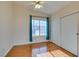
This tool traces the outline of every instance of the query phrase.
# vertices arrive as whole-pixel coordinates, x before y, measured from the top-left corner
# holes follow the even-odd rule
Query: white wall
[[[30,11],[24,7],[22,6],[17,5],[14,7],[15,17],[15,27],[16,25],[15,30],[14,43],[14,45],[26,44],[30,43],[29,40],[29,25],[30,27],[29,22],[30,18],[29,20],[29,15],[42,16],[47,16],[47,15],[42,13]],[[32,42],[37,42],[39,40],[35,40]],[[40,39],[39,41],[41,41]],[[42,41],[43,41],[43,40],[42,39]]]
[[[61,44],[60,39],[60,33],[61,35],[60,30],[60,18],[58,17],[54,18],[56,17],[51,17],[51,41],[55,43],[60,46],[60,42]]]
[[[12,31],[10,30],[12,30],[11,26],[12,24],[11,20],[12,22],[12,3],[10,2],[0,2],[0,56],[5,56],[8,51],[9,51],[12,46]]]

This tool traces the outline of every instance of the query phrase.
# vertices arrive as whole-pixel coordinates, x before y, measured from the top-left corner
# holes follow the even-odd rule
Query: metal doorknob
[[[76,33],[76,35],[79,35],[79,33]]]

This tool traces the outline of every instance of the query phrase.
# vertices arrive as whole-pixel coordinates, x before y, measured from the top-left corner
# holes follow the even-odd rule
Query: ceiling
[[[30,10],[35,11],[37,11],[45,13],[50,15],[51,14],[55,13],[56,12],[70,3],[72,2],[69,1],[42,1],[45,3],[42,3],[42,6],[44,6],[39,9],[35,9],[34,6],[36,5],[32,4],[35,2],[33,1],[16,1],[15,3],[18,5],[22,5],[23,6]]]

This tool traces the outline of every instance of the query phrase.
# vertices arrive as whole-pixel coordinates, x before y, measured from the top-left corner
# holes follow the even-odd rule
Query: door
[[[77,25],[78,13],[76,14],[74,14],[66,16],[61,19],[61,45],[62,47],[76,55],[77,55],[77,34],[76,36],[77,30]]]

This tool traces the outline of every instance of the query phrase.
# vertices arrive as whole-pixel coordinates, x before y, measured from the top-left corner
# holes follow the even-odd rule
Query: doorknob
[[[79,33],[76,33],[76,35],[79,35]]]

